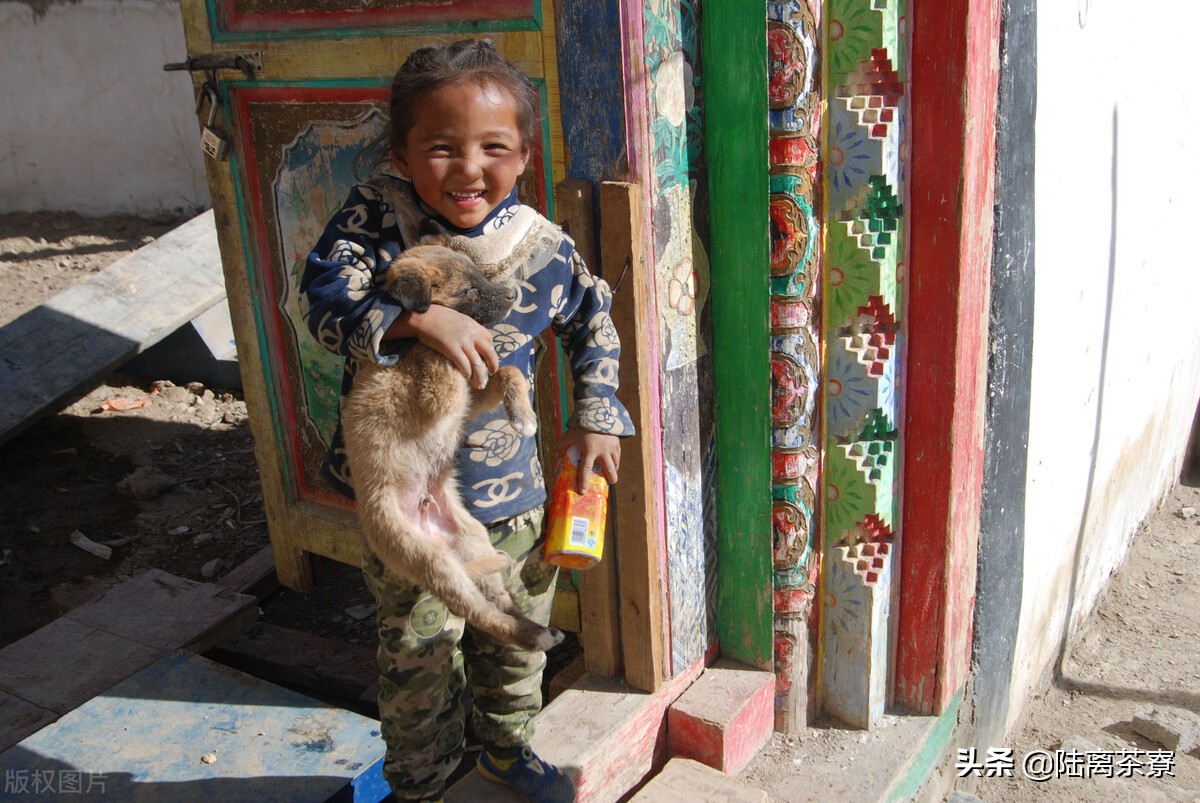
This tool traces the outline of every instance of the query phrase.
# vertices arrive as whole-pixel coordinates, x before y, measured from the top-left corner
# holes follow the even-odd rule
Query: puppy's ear
[[[418,232],[420,237],[419,244],[448,246],[450,243],[450,235],[442,226],[430,218],[425,218],[422,222]]]
[[[431,302],[431,287],[429,278],[423,268],[402,266],[395,269],[391,277],[392,281],[387,291],[389,295],[401,304],[406,310],[421,313],[429,309]]]

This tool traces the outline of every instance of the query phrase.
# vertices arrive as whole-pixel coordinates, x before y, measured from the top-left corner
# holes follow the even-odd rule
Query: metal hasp
[[[203,71],[210,74],[218,70],[240,70],[247,80],[253,80],[257,74],[263,70],[263,59],[261,51],[253,51],[248,53],[226,54],[208,53],[192,55],[188,54],[186,61],[166,64],[162,68],[166,71],[186,70],[190,72]]]

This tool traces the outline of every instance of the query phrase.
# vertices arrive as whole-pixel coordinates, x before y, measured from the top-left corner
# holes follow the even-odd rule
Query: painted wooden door
[[[553,182],[564,177],[551,0],[462,0],[373,4],[349,0],[184,0],[182,6],[189,58],[200,60],[204,54],[243,55],[247,69],[217,69],[213,73],[220,85],[217,123],[231,142],[226,159],[206,161],[268,521],[280,582],[301,591],[312,587],[310,553],[358,564],[359,538],[351,505],[323,484],[318,470],[336,419],[341,363],[310,336],[301,316],[297,289],[306,257],[328,218],[339,208],[355,178],[371,166],[368,145],[382,129],[392,75],[408,53],[420,45],[478,35],[490,37],[499,50],[530,76],[541,91],[544,125],[519,191],[524,201],[551,215]],[[554,409],[543,415],[543,432],[552,431],[557,419]],[[553,349],[548,349],[547,373],[553,373]],[[194,78],[198,90],[205,77],[201,72]]]

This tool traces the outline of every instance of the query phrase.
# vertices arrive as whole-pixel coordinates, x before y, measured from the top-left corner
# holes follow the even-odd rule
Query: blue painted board
[[[105,801],[240,801],[379,801],[390,793],[381,775],[383,748],[377,721],[314,700],[189,653],[174,651],[0,754],[0,773],[5,789],[24,802],[70,799]]]

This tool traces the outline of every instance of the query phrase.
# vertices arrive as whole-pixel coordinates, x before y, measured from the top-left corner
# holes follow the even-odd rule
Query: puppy
[[[486,528],[464,508],[458,489],[454,463],[466,420],[501,403],[514,428],[523,435],[533,435],[537,425],[526,377],[514,366],[502,366],[483,390],[476,390],[446,357],[418,342],[396,365],[382,366],[366,360],[359,365],[353,389],[343,408],[344,435],[359,519],[367,545],[393,573],[424,588],[475,627],[500,641],[529,650],[548,650],[564,638],[559,630],[543,627],[522,615],[510,598],[499,573],[512,562],[490,544]],[[454,309],[488,326],[504,318],[517,297],[514,288],[488,280],[470,258],[445,246],[449,238],[432,234],[400,254],[390,265],[381,287],[410,310],[423,313],[434,302]]]

